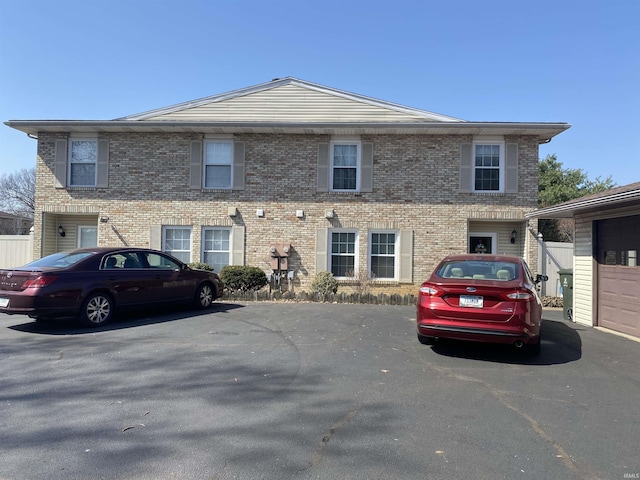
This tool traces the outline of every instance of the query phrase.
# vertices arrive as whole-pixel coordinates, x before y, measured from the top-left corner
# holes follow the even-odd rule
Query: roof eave
[[[544,208],[525,214],[525,219],[544,218],[572,218],[577,215],[593,213],[607,209],[617,208],[640,202],[640,189],[604,197],[586,199],[583,201],[573,201]]]
[[[337,134],[347,132],[351,134],[453,134],[484,135],[536,135],[541,143],[548,142],[555,136],[570,128],[570,124],[562,123],[458,122],[325,122],[321,123],[311,122],[214,122],[178,121],[83,120],[9,120],[5,125],[36,137],[40,132],[53,133],[108,133],[112,132],[203,133],[276,133],[313,134]]]

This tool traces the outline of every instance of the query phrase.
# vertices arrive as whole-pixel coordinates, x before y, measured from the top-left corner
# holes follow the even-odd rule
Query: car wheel
[[[194,303],[195,307],[201,309],[205,309],[211,306],[212,302],[216,298],[214,288],[211,283],[204,283],[199,286],[196,292]]]
[[[418,341],[422,344],[425,345],[433,345],[435,341],[434,337],[425,336],[420,334],[417,334]]]
[[[97,292],[89,295],[84,302],[80,314],[81,321],[84,325],[94,327],[103,325],[109,321],[113,315],[114,305],[113,301],[109,295],[101,292]]]

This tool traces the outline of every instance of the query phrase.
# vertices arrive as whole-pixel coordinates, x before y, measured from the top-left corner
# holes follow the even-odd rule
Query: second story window
[[[204,151],[204,188],[221,189],[228,189],[232,188],[233,153],[234,141],[206,141]]]
[[[95,139],[71,139],[70,144],[69,153],[68,186],[96,186],[96,179],[98,156],[98,141]]]
[[[499,192],[503,191],[504,173],[503,144],[499,143],[483,143],[474,143],[473,158],[473,190],[479,192]]]
[[[331,189],[334,191],[359,191],[360,163],[360,142],[351,142],[341,141],[331,143]]]

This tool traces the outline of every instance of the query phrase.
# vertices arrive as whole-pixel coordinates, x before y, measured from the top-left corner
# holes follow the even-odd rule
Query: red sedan
[[[524,260],[518,257],[491,255],[468,254],[445,257],[420,288],[417,306],[417,339],[424,344],[430,344],[437,338],[441,338],[492,343],[510,344],[536,355],[540,350],[540,331],[542,319],[542,307],[536,288],[537,283],[548,280],[546,276],[540,275],[534,277]]]
[[[111,319],[115,310],[152,305],[192,304],[199,308],[206,308],[223,293],[223,285],[218,275],[211,271],[195,270],[168,254],[150,249],[124,248],[92,248],[57,253],[47,256],[21,267],[8,270],[0,270],[0,313],[28,315],[36,320],[43,320],[59,317],[79,317],[83,324],[90,326],[103,325]]]

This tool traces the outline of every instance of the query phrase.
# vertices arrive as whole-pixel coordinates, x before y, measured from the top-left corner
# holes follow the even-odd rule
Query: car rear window
[[[91,252],[78,252],[74,253],[64,252],[59,252],[28,263],[25,267],[35,267],[40,268],[44,267],[51,268],[66,268],[94,254]]]
[[[497,261],[471,260],[465,261],[454,261],[444,262],[438,269],[435,274],[439,277],[444,278],[461,278],[484,279],[507,281],[517,278],[517,264],[511,262]]]

